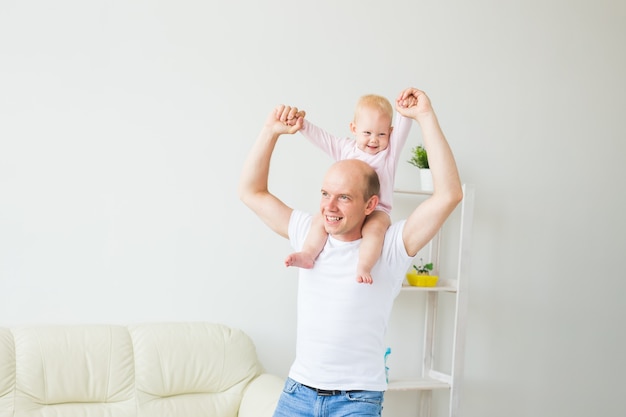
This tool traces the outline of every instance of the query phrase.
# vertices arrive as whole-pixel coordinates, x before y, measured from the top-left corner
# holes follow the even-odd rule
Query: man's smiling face
[[[378,203],[378,197],[374,196],[366,201],[364,196],[366,188],[365,170],[372,170],[365,162],[354,160],[346,160],[334,164],[328,171],[324,179],[321,192],[320,210],[324,218],[325,231],[335,238],[344,241],[352,241],[362,238],[361,229],[366,216],[371,213]]]

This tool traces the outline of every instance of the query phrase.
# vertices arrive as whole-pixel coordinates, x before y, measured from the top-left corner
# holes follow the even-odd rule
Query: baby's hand
[[[277,133],[281,134],[286,133],[293,134],[302,128],[305,115],[306,115],[305,111],[300,110],[296,107],[282,105],[278,105],[274,110],[268,119],[267,123],[271,125],[272,129]]]
[[[429,99],[423,91],[413,88],[407,88],[401,92],[396,101],[396,108],[400,114],[406,117],[409,117],[419,121],[420,118],[427,114],[433,113],[432,107]]]
[[[299,121],[304,119],[307,113],[303,110],[298,110],[293,117],[288,118],[284,123],[288,126],[294,126]]]
[[[396,103],[398,107],[406,109],[416,106],[418,102],[417,90],[410,88],[405,90],[400,94],[396,100]]]

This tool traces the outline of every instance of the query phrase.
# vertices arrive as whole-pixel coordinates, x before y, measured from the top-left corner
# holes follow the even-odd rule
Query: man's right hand
[[[303,126],[304,119],[306,115],[306,112],[295,107],[283,105],[278,105],[269,115],[266,121],[265,126],[270,129],[273,133],[281,135],[282,134],[293,134],[300,130]]]

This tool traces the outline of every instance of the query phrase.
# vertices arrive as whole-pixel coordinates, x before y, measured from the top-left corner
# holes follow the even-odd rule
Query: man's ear
[[[365,209],[366,215],[367,215],[371,214],[377,206],[379,202],[379,198],[378,195],[373,195],[375,196],[370,197],[366,205],[366,211]]]

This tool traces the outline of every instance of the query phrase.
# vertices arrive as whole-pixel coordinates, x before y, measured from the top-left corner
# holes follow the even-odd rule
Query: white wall
[[[461,402],[463,416],[622,416],[626,349],[623,256],[626,245],[624,182],[626,175],[626,98],[626,5],[621,0],[572,1],[324,1],[305,3],[278,0],[230,2],[62,1],[5,1],[0,4],[0,324],[209,320],[241,327],[253,337],[265,366],[271,371],[285,376],[293,356],[296,271],[281,266],[289,247],[238,201],[236,186],[243,159],[269,110],[282,101],[307,109],[310,118],[333,132],[346,134],[357,96],[372,91],[393,98],[403,87],[416,86],[429,93],[458,161],[463,180],[477,185],[466,376]],[[271,187],[291,205],[315,211],[320,177],[331,161],[297,136],[281,140],[274,160]],[[395,394],[387,396],[386,415],[411,415],[414,394]],[[410,183],[416,173],[408,164],[399,168],[398,183]],[[393,354],[394,367],[409,358],[409,352]],[[411,309],[411,300],[398,299],[398,309]],[[409,146],[420,141],[415,129]]]

